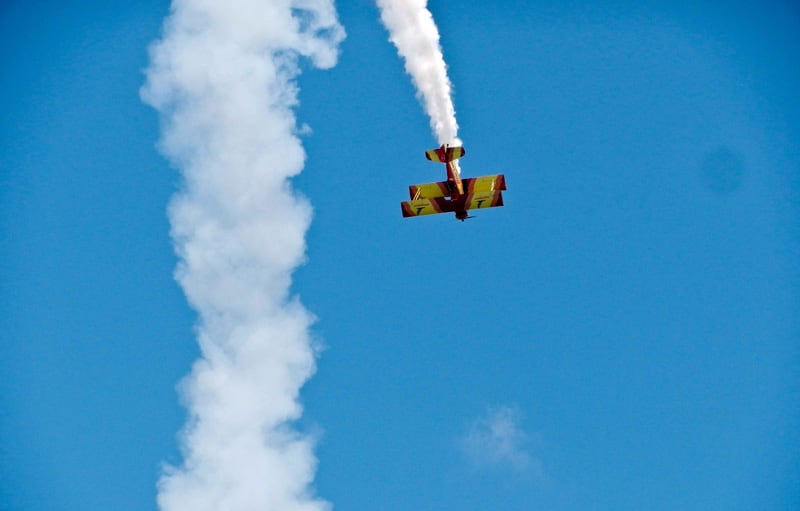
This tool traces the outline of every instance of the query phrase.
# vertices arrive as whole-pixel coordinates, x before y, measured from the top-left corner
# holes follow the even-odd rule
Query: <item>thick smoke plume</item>
[[[190,418],[182,434],[183,466],[167,466],[159,482],[158,505],[165,511],[325,510],[331,506],[313,496],[312,483],[316,467],[312,438],[293,430],[290,424],[302,414],[298,391],[315,370],[315,354],[309,335],[311,316],[290,293],[291,273],[304,260],[306,232],[311,218],[310,204],[292,190],[289,179],[303,169],[305,155],[298,137],[293,107],[297,105],[298,60],[306,57],[319,68],[333,67],[344,32],[338,23],[333,0],[174,0],[161,40],[153,45],[142,98],[162,114],[161,150],[184,175],[182,190],[173,198],[169,210],[173,241],[180,260],[175,274],[199,317],[197,332],[202,355],[180,387]]]
[[[399,54],[405,61],[405,69],[411,76],[430,119],[431,126],[440,144],[456,144],[458,127],[451,95],[451,87],[439,40],[440,36],[432,15],[427,8],[427,0],[376,0],[380,9],[382,21],[390,33],[390,39],[396,46]]]

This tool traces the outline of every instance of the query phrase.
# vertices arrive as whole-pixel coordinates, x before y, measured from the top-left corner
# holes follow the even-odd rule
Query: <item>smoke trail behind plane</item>
[[[439,40],[440,36],[432,15],[427,8],[427,0],[376,0],[380,9],[382,21],[390,33],[390,39],[396,46],[399,54],[405,61],[406,71],[410,74],[430,118],[431,127],[440,144],[456,144],[458,127],[451,95],[451,87]]]
[[[167,466],[159,482],[158,504],[164,511],[247,510],[318,511],[330,508],[310,490],[316,466],[312,438],[293,429],[290,423],[302,414],[298,390],[315,370],[315,353],[308,333],[312,317],[290,293],[291,273],[304,260],[305,236],[312,215],[309,203],[292,190],[289,178],[301,172],[305,158],[292,109],[297,103],[298,60],[304,57],[320,68],[333,67],[344,32],[338,22],[333,0],[174,0],[161,40],[151,47],[151,60],[141,98],[161,113],[162,127],[160,149],[183,174],[183,189],[173,197],[169,209],[173,243],[180,260],[175,275],[199,316],[197,331],[202,355],[180,387],[190,417],[180,439],[184,459],[182,467]]]

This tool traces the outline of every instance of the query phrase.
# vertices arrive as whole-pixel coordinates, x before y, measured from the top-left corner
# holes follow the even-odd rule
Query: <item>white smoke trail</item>
[[[326,510],[330,505],[314,496],[311,487],[316,467],[312,438],[291,429],[291,422],[300,416],[299,389],[315,370],[315,355],[309,335],[311,316],[290,293],[291,273],[304,259],[306,231],[312,214],[309,203],[294,193],[288,179],[302,171],[305,155],[296,133],[296,120],[292,109],[297,103],[298,59],[307,56],[317,67],[331,67],[336,63],[338,43],[345,37],[331,0],[174,0],[162,39],[151,48],[151,61],[141,98],[162,113],[161,151],[182,171],[185,186],[170,203],[169,214],[175,248],[180,260],[175,275],[199,315],[198,336],[202,355],[180,387],[190,417],[182,436],[183,466],[166,468],[159,482],[158,505],[165,511]]]
[[[380,9],[382,21],[390,33],[390,39],[397,47],[399,55],[404,58],[406,71],[410,74],[424,104],[425,109],[429,116],[432,129],[440,144],[458,144],[457,133],[458,129],[451,94],[451,86],[439,41],[440,36],[432,15],[427,8],[427,0],[376,0]]]

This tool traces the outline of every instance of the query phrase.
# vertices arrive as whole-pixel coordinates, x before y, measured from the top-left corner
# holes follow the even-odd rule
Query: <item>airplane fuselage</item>
[[[438,161],[444,163],[446,167],[448,197],[454,200],[458,199],[464,194],[463,185],[460,175],[460,171],[457,160],[459,155],[453,158],[452,151],[448,151],[448,144],[444,144],[434,151]]]

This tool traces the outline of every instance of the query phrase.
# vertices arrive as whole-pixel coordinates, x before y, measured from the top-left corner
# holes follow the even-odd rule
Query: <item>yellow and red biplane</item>
[[[410,200],[401,203],[403,217],[410,217],[450,212],[454,212],[457,219],[463,221],[469,218],[468,210],[503,206],[502,190],[506,190],[504,174],[461,179],[457,160],[466,154],[463,147],[449,147],[445,144],[437,149],[426,151],[426,158],[431,161],[445,163],[447,172],[447,181],[409,186]]]

